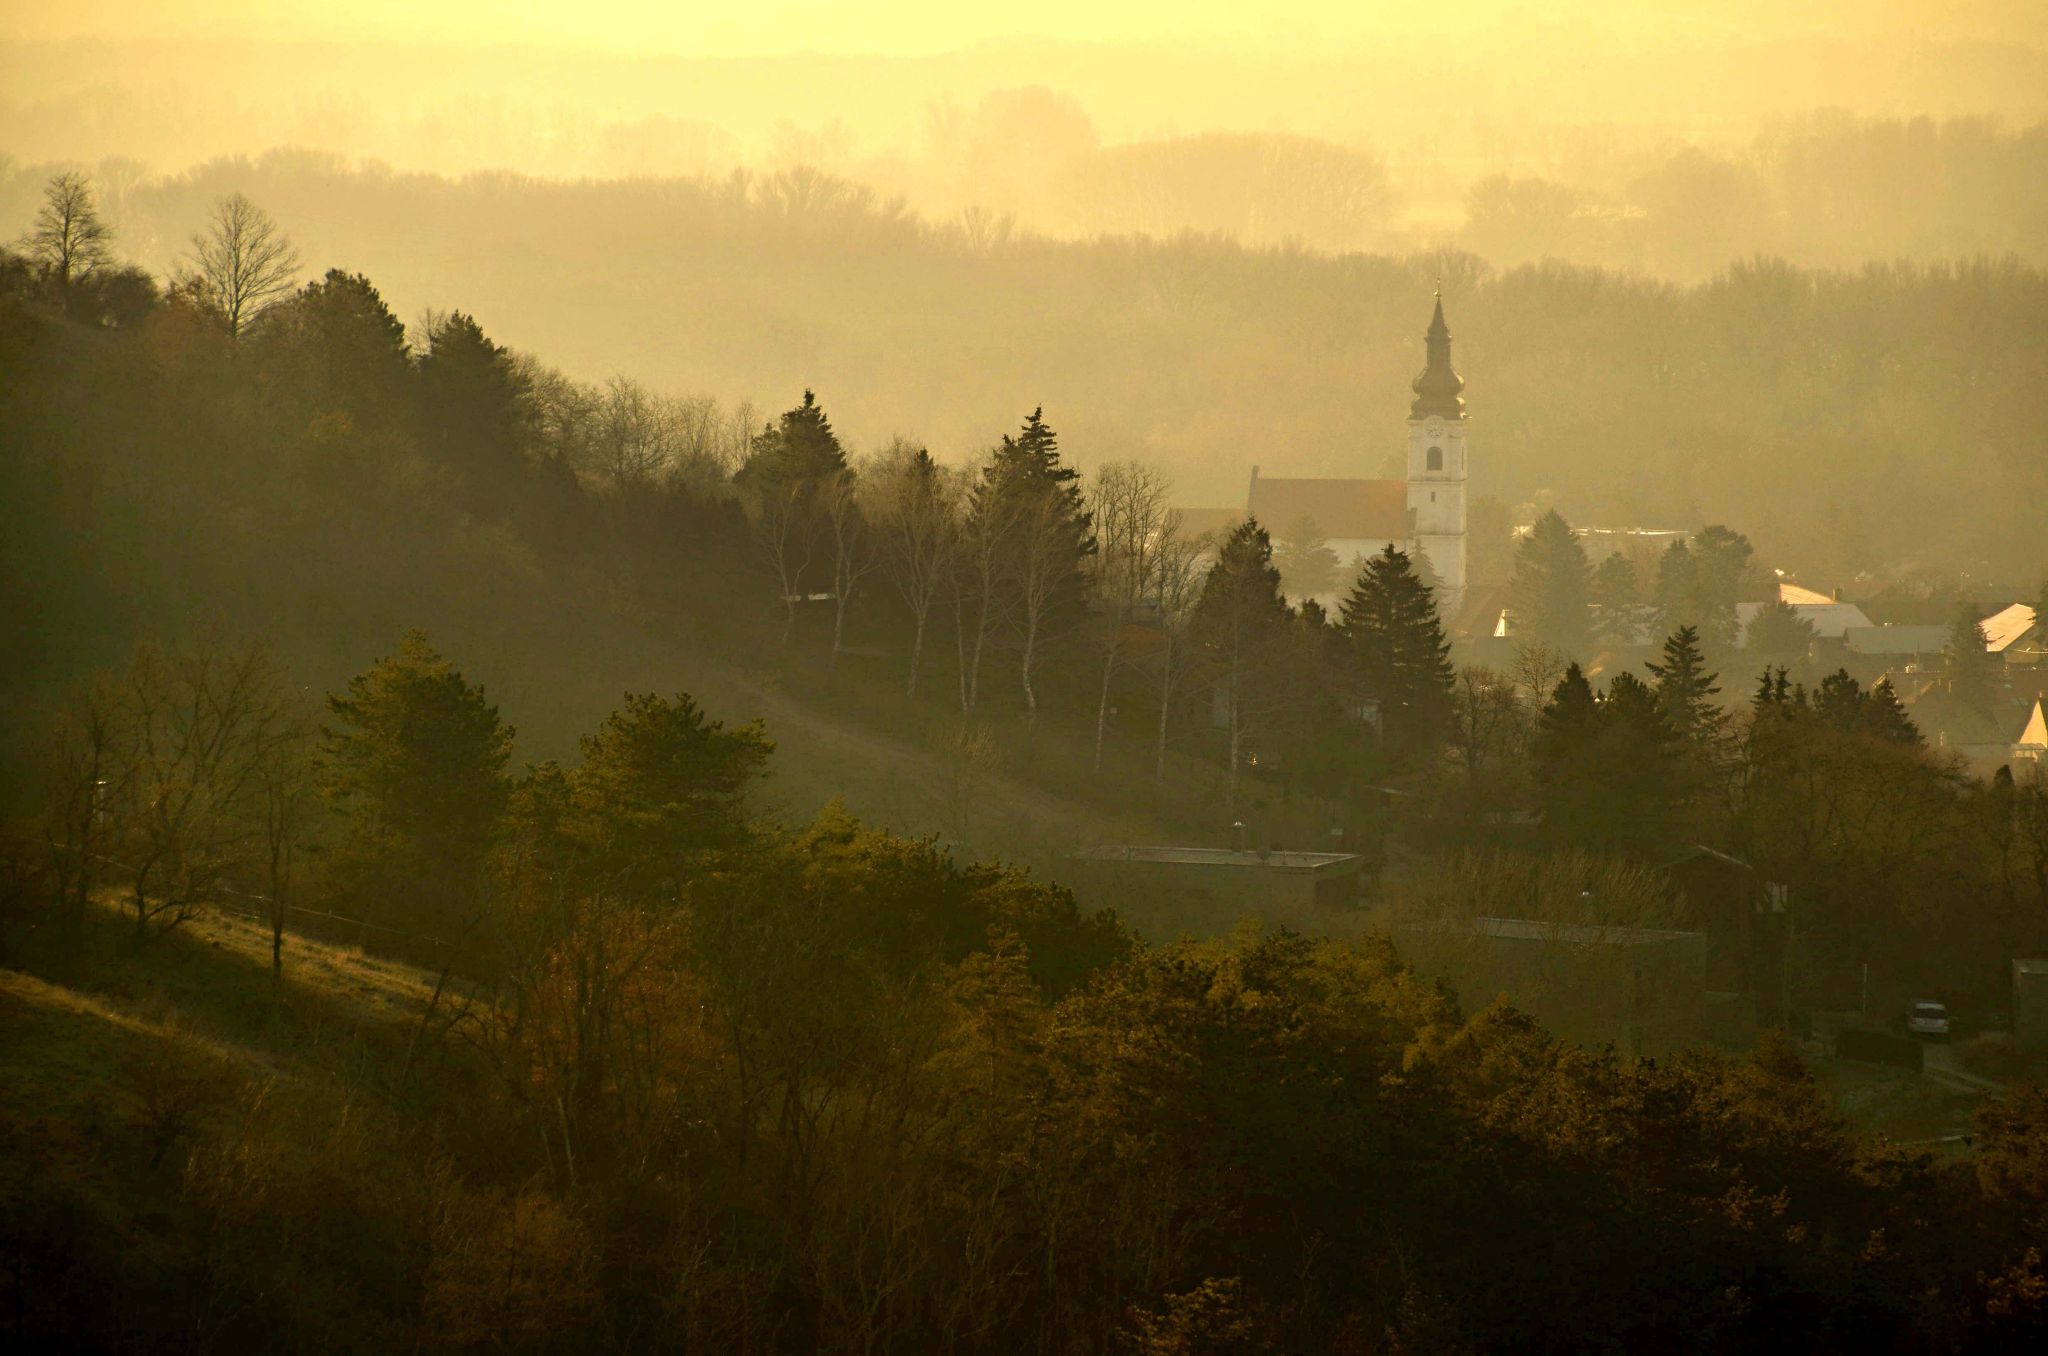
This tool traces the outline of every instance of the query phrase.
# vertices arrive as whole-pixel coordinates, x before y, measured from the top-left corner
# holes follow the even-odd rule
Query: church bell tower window
[[[1441,471],[1443,467],[1443,453],[1440,446],[1431,446],[1426,452],[1426,469],[1430,471]]]

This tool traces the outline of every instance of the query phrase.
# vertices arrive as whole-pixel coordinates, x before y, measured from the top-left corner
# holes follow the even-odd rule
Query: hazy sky
[[[1251,41],[1280,48],[1401,38],[1444,37],[1493,28],[1596,28],[1603,36],[1660,45],[1751,36],[1765,39],[1828,32],[1844,36],[1918,34],[1934,39],[2004,41],[2039,47],[2048,33],[2048,0],[1716,0],[1712,3],[1645,0],[1369,0],[1342,3],[1272,0],[1253,6],[1234,0],[1043,0],[1019,8],[967,6],[956,0],[905,0],[864,5],[813,0],[759,0],[743,5],[666,0],[597,0],[506,3],[502,0],[348,0],[13,0],[0,7],[0,35],[16,38],[179,36],[226,32],[265,37],[446,39],[591,46],[716,55],[804,50],[905,53],[937,52],[992,38],[1037,35],[1080,41],[1185,40],[1203,43]]]

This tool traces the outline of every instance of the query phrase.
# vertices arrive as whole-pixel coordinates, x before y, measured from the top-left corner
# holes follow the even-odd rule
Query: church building
[[[1378,554],[1390,545],[1424,559],[1437,584],[1440,615],[1448,621],[1459,615],[1467,591],[1467,428],[1461,380],[1451,366],[1449,333],[1439,292],[1426,337],[1426,364],[1412,385],[1405,480],[1272,477],[1253,468],[1245,509],[1182,509],[1184,525],[1194,531],[1227,531],[1250,515],[1278,541],[1303,521],[1312,522],[1340,563],[1342,576],[1336,592],[1318,599],[1333,610],[1355,580],[1354,559]]]

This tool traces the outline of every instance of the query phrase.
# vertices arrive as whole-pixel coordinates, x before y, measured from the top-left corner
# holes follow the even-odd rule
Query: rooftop
[[[1993,653],[2001,653],[2028,634],[2034,627],[2036,620],[2034,609],[2025,603],[2016,603],[1982,620],[1981,624],[1987,637],[1987,650]]]
[[[1227,867],[1246,867],[1315,872],[1357,863],[1360,859],[1352,854],[1287,851],[1259,852],[1195,847],[1116,845],[1080,849],[1071,854],[1074,860]]]
[[[1798,617],[1812,624],[1818,637],[1831,639],[1842,637],[1850,628],[1870,628],[1873,624],[1856,604],[1827,599],[1818,603],[1801,603],[1786,599]],[[1745,631],[1763,605],[1756,603],[1739,603],[1737,609],[1739,631]]]
[[[1249,516],[1242,508],[1182,507],[1174,510],[1180,517],[1182,536],[1190,538],[1209,535],[1226,536]]]
[[[1416,924],[1416,930],[1441,931],[1467,931],[1502,939],[1617,946],[1659,945],[1705,938],[1703,933],[1675,930],[1558,923],[1539,920],[1490,917],[1479,917],[1468,920],[1445,920],[1435,924]]]
[[[1406,541],[1410,536],[1406,481],[1335,478],[1287,478],[1258,476],[1255,471],[1249,499],[1249,511],[1276,539],[1283,538],[1303,519],[1312,522],[1325,539],[1332,541]]]

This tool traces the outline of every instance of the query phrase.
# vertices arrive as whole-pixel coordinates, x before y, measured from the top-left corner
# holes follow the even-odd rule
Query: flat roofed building
[[[1245,916],[1300,931],[1318,931],[1323,922],[1356,909],[1363,884],[1363,858],[1352,854],[1276,850],[1261,852],[1196,847],[1115,845],[1083,849],[1069,855],[1070,883],[1093,904],[1112,906],[1142,935],[1156,941],[1225,935]]]

